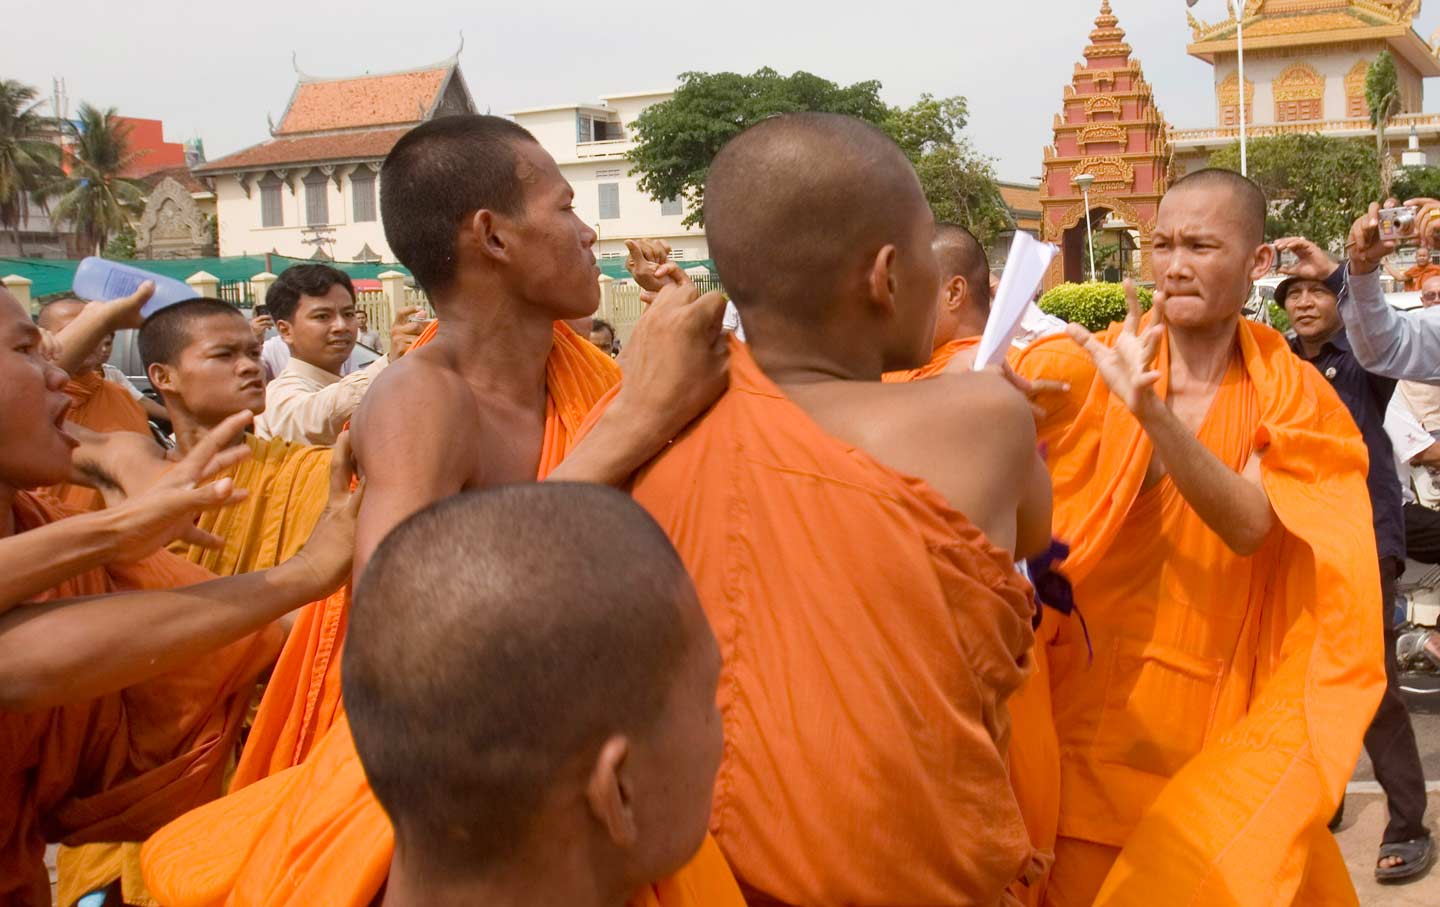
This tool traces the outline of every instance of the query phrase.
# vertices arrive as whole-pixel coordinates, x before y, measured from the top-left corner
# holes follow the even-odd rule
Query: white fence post
[[[186,278],[185,283],[195,290],[198,296],[209,298],[217,298],[219,290],[219,281],[217,277],[202,270],[197,272]]]
[[[33,281],[17,274],[11,274],[0,278],[0,282],[21,304],[28,312],[31,307],[31,288]]]

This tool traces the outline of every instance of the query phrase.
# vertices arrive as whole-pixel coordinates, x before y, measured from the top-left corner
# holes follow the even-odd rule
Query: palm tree
[[[38,112],[37,89],[12,80],[0,80],[0,227],[11,231],[20,257],[25,255],[20,233],[22,227],[28,224],[31,203],[37,201],[37,194],[59,176],[59,147],[41,136],[45,120]],[[38,198],[39,205],[43,208],[43,198]]]
[[[48,194],[57,198],[53,213],[57,219],[69,221],[96,255],[102,250],[110,234],[128,226],[144,207],[143,184],[120,175],[138,156],[128,150],[128,129],[118,122],[115,108],[101,110],[87,103],[81,103],[68,175],[55,181],[48,189]]]

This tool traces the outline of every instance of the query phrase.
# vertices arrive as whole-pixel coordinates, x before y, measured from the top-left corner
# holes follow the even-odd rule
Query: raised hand
[[[1354,274],[1369,274],[1398,246],[1397,241],[1383,239],[1380,232],[1379,204],[1372,203],[1367,210],[1352,226],[1346,245],[1350,266],[1350,272]],[[1396,205],[1394,198],[1386,201],[1387,208]],[[1417,217],[1417,226],[1422,220]]]
[[[725,299],[718,291],[701,295],[692,282],[664,286],[637,325],[619,360],[625,377],[620,394],[637,416],[642,415],[657,425],[656,429],[671,438],[722,394],[728,384],[728,347],[723,330]]]
[[[1157,290],[1154,302],[1156,317],[1152,326],[1141,330],[1142,313],[1136,289],[1132,281],[1126,280],[1125,285],[1128,314],[1113,346],[1107,346],[1081,325],[1073,323],[1067,326],[1068,335],[1080,345],[1095,363],[1108,388],[1137,416],[1142,416],[1147,408],[1160,402],[1154,388],[1161,376],[1153,367],[1163,332],[1163,293]]]
[[[664,279],[657,274],[657,270],[668,261],[671,248],[664,240],[625,240],[628,253],[625,264],[627,269],[640,287],[647,292],[658,292],[665,283]]]
[[[1339,265],[1331,255],[1310,240],[1300,237],[1286,237],[1278,240],[1274,243],[1277,253],[1290,252],[1296,256],[1296,263],[1279,268],[1280,273],[1309,280],[1323,281],[1332,275]]]
[[[268,314],[261,314],[251,318],[249,322],[253,335],[257,341],[265,342],[267,332],[275,327],[274,318]]]
[[[326,508],[307,541],[293,559],[303,562],[313,574],[318,587],[328,592],[340,587],[350,577],[355,548],[356,527],[365,484],[363,478],[358,483],[354,483],[357,467],[351,444],[350,431],[344,431],[338,437],[332,453],[329,496]]]
[[[427,326],[428,321],[417,321],[413,318],[423,310],[419,306],[407,306],[399,309],[396,313],[390,329],[390,349],[387,357],[393,362],[405,355]]]
[[[248,411],[231,416],[198,442],[186,457],[167,470],[149,489],[131,496],[105,513],[115,524],[110,544],[114,560],[133,563],[177,539],[209,548],[221,547],[223,540],[198,529],[192,522],[200,512],[219,508],[244,500],[249,492],[235,487],[229,477],[209,482],[216,474],[250,456],[250,449],[246,445],[231,446],[231,442],[252,419]]]

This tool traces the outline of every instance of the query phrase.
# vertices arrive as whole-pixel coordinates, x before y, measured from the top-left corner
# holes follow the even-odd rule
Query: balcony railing
[[[1318,132],[1327,134],[1342,133],[1373,134],[1373,127],[1368,118],[1348,118],[1336,120],[1312,121],[1259,125],[1247,125],[1247,139],[1289,134],[1305,134]],[[1174,130],[1169,133],[1172,144],[1198,144],[1221,141],[1239,141],[1239,126],[1205,129]],[[1412,127],[1440,127],[1440,114],[1402,114],[1392,120],[1387,128],[1387,137],[1404,138]]]
[[[628,139],[619,139],[576,143],[576,156],[581,158],[615,156],[622,156],[628,153],[633,147],[633,142]]]

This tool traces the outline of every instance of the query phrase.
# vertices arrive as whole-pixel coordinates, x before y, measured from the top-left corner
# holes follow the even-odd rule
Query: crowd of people
[[[526,130],[498,116],[440,117],[405,134],[381,168],[381,214],[390,247],[425,290],[436,319],[401,310],[383,339],[361,322],[351,279],[323,263],[287,268],[251,317],[219,299],[184,300],[141,319],[149,288],[123,300],[48,303],[36,319],[0,290],[0,904],[52,904],[46,845],[57,842],[60,907],[525,904],[668,907],[968,905],[1355,904],[1354,888],[1331,832],[1363,745],[1387,794],[1390,818],[1374,873],[1384,882],[1423,877],[1434,858],[1416,740],[1396,684],[1392,597],[1406,555],[1440,561],[1440,515],[1425,477],[1440,458],[1440,317],[1390,309],[1378,273],[1397,241],[1381,237],[1377,205],[1356,222],[1341,262],[1302,238],[1265,242],[1266,198],[1238,173],[1204,169],[1170,186],[1153,231],[1154,305],[1097,335],[1075,325],[1012,350],[1003,368],[973,369],[994,288],[984,248],[963,225],[936,223],[909,160],[883,132],[845,116],[795,113],[767,119],[734,137],[712,162],[703,199],[708,243],[726,294],[698,292],[660,243],[632,242],[627,265],[650,305],[624,343],[600,320],[595,242],[557,165]],[[1296,256],[1278,293],[1296,337],[1243,319],[1245,300],[1282,251]],[[131,328],[162,408],[101,373],[113,332]],[[1417,242],[1440,241],[1440,203],[1419,199]],[[1440,275],[1418,274],[1426,304],[1440,303]]]

